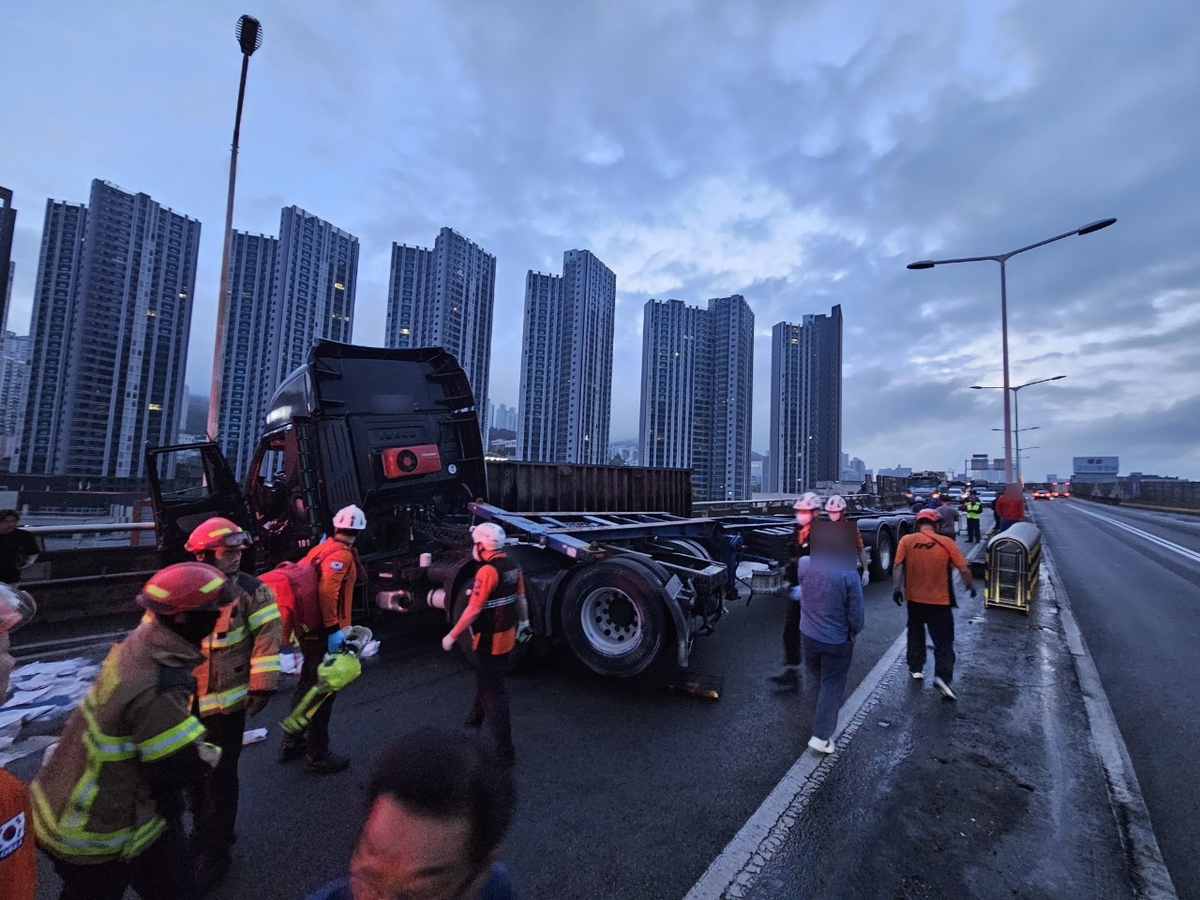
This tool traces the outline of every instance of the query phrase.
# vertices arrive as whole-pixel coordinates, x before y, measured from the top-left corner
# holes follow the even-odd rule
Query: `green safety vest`
[[[964,505],[966,513],[968,519],[979,519],[981,516],[983,505],[981,501],[967,501]]]

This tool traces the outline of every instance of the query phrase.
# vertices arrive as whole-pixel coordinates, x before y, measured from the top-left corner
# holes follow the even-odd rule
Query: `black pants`
[[[293,709],[318,681],[318,667],[325,657],[326,641],[321,638],[306,638],[299,641],[302,655],[302,665],[299,682],[293,694],[292,703]],[[335,693],[326,698],[313,716],[303,736],[307,749],[308,758],[314,760],[323,758],[329,751],[329,725],[333,703],[336,697]],[[285,737],[285,743],[292,743],[301,739]]]
[[[241,754],[246,715],[244,708],[230,713],[205,716],[200,719],[206,730],[206,741],[221,748],[221,756],[216,768],[193,784],[189,792],[194,821],[192,845],[195,852],[215,856],[222,856],[228,853],[233,843],[239,794],[238,763]]]
[[[473,721],[482,721],[490,729],[497,750],[503,753],[513,751],[509,698],[505,678],[509,657],[509,653],[499,654],[478,653],[476,659],[477,693],[470,718]]]
[[[80,865],[53,858],[54,867],[64,884],[58,900],[123,900],[127,887],[132,886],[143,900],[183,900],[194,896],[195,883],[181,820],[177,817],[167,820],[167,826],[157,839],[139,855],[128,861],[113,861],[90,865]]]
[[[981,530],[980,519],[967,517],[967,542],[979,542],[981,539]]]
[[[801,641],[799,628],[800,618],[800,603],[789,598],[783,631],[784,665],[790,667],[798,667],[801,662]]]
[[[907,606],[907,661],[910,672],[922,671],[926,661],[926,628],[934,643],[935,675],[948,684],[952,682],[955,659],[954,644],[954,620],[951,606],[908,601]]]

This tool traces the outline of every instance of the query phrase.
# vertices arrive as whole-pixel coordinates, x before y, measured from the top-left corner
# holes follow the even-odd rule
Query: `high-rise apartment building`
[[[358,238],[295,206],[282,209],[279,238],[235,231],[231,248],[229,290],[223,359],[222,395],[219,407],[218,442],[236,474],[245,474],[265,422],[265,413],[281,380],[306,362],[311,345],[319,339],[350,342],[352,332],[359,250]]]
[[[13,206],[13,194],[10,189],[0,186],[0,335],[6,330],[14,267],[11,256],[17,211]]]
[[[177,440],[185,401],[184,378],[201,223],[161,206],[146,194],[127,192],[110,183],[94,180],[85,216],[81,208],[49,200],[31,331],[31,385],[23,438],[21,472],[91,477],[144,477],[143,447],[148,443],[167,444]]]
[[[270,357],[272,316],[271,298],[275,279],[279,240],[271,236],[234,231],[231,247],[229,287],[222,367],[222,389],[218,412],[218,442],[235,475],[241,477],[246,471],[264,423],[266,410],[277,384],[278,367]]]
[[[588,250],[565,251],[562,276],[528,272],[527,277],[521,367],[518,442],[518,458],[536,461],[594,464],[607,463],[611,400],[612,360],[615,305],[615,274]]]
[[[494,303],[496,258],[447,226],[440,230],[432,249],[393,243],[386,324],[386,346],[402,348],[440,346],[454,356],[467,374],[483,429],[486,434],[493,307]]]
[[[29,356],[30,338],[26,335],[18,335],[6,330],[0,343],[0,460],[8,460],[7,470],[11,470],[16,464],[25,412],[25,400],[28,391],[29,375]]]
[[[834,306],[829,315],[804,315],[801,324],[779,322],[772,329],[769,471],[764,473],[764,489],[770,492],[799,493],[812,489],[820,482],[838,481],[841,477],[841,448],[842,316],[840,306]]]
[[[750,495],[750,454],[754,315],[741,295],[709,300],[707,309],[687,306],[679,300],[648,301],[644,309],[639,456],[641,466],[692,467],[694,495],[699,500],[747,499]]]

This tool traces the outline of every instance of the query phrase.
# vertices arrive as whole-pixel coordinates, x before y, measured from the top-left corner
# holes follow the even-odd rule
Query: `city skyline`
[[[1021,426],[1041,426],[1027,470],[1062,471],[1074,455],[1117,454],[1130,468],[1200,477],[1196,343],[1200,177],[1191,162],[1200,150],[1200,82],[1193,62],[1200,16],[1181,0],[1167,0],[1130,17],[1111,0],[1038,6],[1004,0],[897,7],[866,0],[822,7],[767,2],[720,6],[703,16],[688,3],[657,10],[633,4],[403,4],[323,11],[266,0],[252,13],[263,22],[264,43],[251,62],[241,138],[235,228],[272,234],[281,207],[294,202],[357,235],[362,243],[355,341],[383,344],[390,244],[452,225],[498,258],[489,392],[511,404],[518,396],[521,309],[526,271],[555,271],[563,247],[588,247],[617,274],[612,394],[630,398],[637,390],[642,305],[651,297],[707,298],[742,293],[757,312],[756,382],[768,384],[770,325],[839,303],[845,316],[844,445],[877,464],[900,448],[917,467],[943,469],[976,449],[1000,455],[1001,392],[968,389],[1000,382],[999,284],[995,267],[980,265],[907,272],[911,260],[999,253],[1110,215],[1117,226],[1022,255],[1007,267],[1013,383],[1063,374],[1067,379],[1021,392]],[[0,75],[8,88],[0,176],[18,207],[11,331],[27,332],[40,242],[40,207],[48,197],[72,197],[93,176],[134,187],[205,222],[187,383],[200,390],[209,382],[230,134],[240,58],[231,28],[244,9],[222,0],[191,9],[135,2],[86,8],[52,1],[12,9]],[[755,396],[754,447],[767,447],[767,395]],[[617,403],[611,436],[636,434],[636,411]],[[136,53],[113,54],[107,49],[147,29],[156,36]],[[945,421],[954,421],[961,446],[945,446]],[[633,59],[614,69],[595,60]]]

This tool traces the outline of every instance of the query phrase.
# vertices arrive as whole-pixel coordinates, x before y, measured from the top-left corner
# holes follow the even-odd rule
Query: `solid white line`
[[[861,722],[859,715],[904,650],[906,643],[906,628],[901,632],[841,708],[834,738],[839,750],[830,757],[822,757],[807,751],[803,753],[686,895],[685,900],[720,900],[735,883],[747,885],[766,861],[772,857],[808,798],[799,798],[824,762],[832,765]]]
[[[1126,524],[1116,519],[1098,514],[1074,505],[1071,507],[1082,514],[1098,520],[1106,522],[1149,541],[1179,554],[1196,562],[1200,562],[1200,553],[1184,547]]]
[[[1082,693],[1093,743],[1105,773],[1110,799],[1132,871],[1135,896],[1147,900],[1178,900],[1175,888],[1162,857],[1132,762],[1091,655],[1072,613],[1066,591],[1059,580],[1048,548],[1043,544],[1042,563],[1039,581],[1040,601],[1050,603],[1058,608]]]

